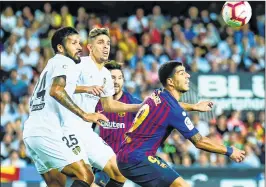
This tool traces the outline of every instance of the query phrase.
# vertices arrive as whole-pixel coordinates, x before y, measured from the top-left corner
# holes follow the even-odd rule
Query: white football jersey
[[[35,86],[30,102],[30,114],[27,120],[24,125],[23,133],[23,137],[32,136],[38,136],[49,135],[53,132],[58,131],[62,131],[61,127],[62,123],[62,118],[72,112],[67,109],[52,97],[50,95],[50,90],[53,82],[53,78],[60,76],[66,76],[66,85],[65,89],[69,96],[72,97],[76,87],[77,82],[80,72],[77,66],[73,60],[63,55],[57,54],[52,58],[50,59],[41,74],[38,82]]]
[[[110,71],[107,68],[103,67],[100,71],[89,55],[84,57],[81,57],[81,61],[82,62],[77,65],[79,68],[81,73],[77,82],[77,86],[96,86],[94,85],[100,86],[104,85],[104,94],[103,92],[99,98],[99,96],[94,96],[93,94],[83,93],[74,94],[73,97],[73,101],[83,110],[88,113],[94,113],[95,111],[96,106],[99,101],[100,97],[105,97],[113,96],[115,92],[114,90],[114,86]],[[64,119],[69,121],[74,120],[76,120],[72,118],[77,118],[77,117],[73,115],[69,116],[68,116]],[[86,123],[91,127],[92,123]],[[67,124],[71,125],[71,123]],[[75,124],[72,124],[73,125],[75,126]]]

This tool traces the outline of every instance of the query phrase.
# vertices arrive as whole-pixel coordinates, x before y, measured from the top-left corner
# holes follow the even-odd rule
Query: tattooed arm
[[[108,119],[103,114],[95,113],[86,113],[82,110],[74,103],[65,90],[66,82],[66,77],[64,76],[59,76],[54,78],[50,92],[50,95],[55,99],[61,104],[69,110],[75,114],[80,117],[85,121],[89,122],[93,122],[99,125],[101,125],[100,121],[108,121]]]
[[[196,134],[190,138],[190,140],[197,148],[210,152],[222,154],[226,154],[227,150],[226,146],[219,144],[215,142],[207,137],[203,137],[199,134],[201,133],[198,133]]]
[[[82,118],[84,118],[85,112],[82,110],[74,103],[65,90],[66,82],[66,76],[57,76],[59,77],[55,77],[53,80],[52,86],[50,91],[50,95],[55,99],[61,104],[69,110],[75,114]]]

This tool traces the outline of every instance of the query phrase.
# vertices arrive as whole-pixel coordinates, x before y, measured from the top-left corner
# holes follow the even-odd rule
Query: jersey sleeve
[[[61,60],[60,58],[53,59],[53,62],[50,63],[53,63],[53,71],[51,77],[52,79],[59,76],[66,76],[71,72],[70,70],[73,65],[72,66],[71,62],[67,61],[64,59]]]
[[[107,69],[106,74],[104,81],[104,93],[101,94],[101,97],[108,97],[113,96],[115,92],[114,89],[114,84],[112,79],[111,76],[110,72]]]
[[[171,111],[169,120],[169,124],[173,127],[175,128],[187,139],[193,136],[199,132],[194,126],[189,117],[188,117],[186,112],[180,107],[180,109],[178,110],[176,109]]]
[[[77,70],[74,63],[70,60],[66,60],[64,57],[63,59],[57,58],[58,59],[54,59],[53,69],[51,76],[51,80],[52,79],[59,76],[65,76],[66,78],[66,84],[65,89],[68,94],[71,95],[75,92],[76,85],[78,76],[77,75]]]

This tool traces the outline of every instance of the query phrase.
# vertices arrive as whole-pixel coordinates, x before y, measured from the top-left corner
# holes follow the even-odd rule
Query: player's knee
[[[83,181],[89,184],[92,184],[94,180],[94,176],[92,172],[85,164],[86,163],[80,163],[78,169],[75,169],[75,177],[79,178],[78,179]]]
[[[89,184],[92,184],[94,180],[94,176],[92,172],[88,170],[86,170],[80,174],[80,180],[84,181]]]
[[[125,180],[126,180],[121,173],[118,168],[116,160],[116,156],[113,156],[108,162],[105,167],[104,170],[109,176],[111,178],[115,179],[115,180],[117,179],[122,180],[120,179]]]

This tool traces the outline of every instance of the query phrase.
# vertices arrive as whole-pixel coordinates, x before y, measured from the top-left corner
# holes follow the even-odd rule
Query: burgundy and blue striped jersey
[[[125,133],[125,139],[121,145],[120,149],[117,155],[117,159],[122,162],[126,162],[139,161],[143,159],[148,156],[155,156],[156,152],[158,148],[164,141],[169,135],[174,128],[178,130],[185,138],[189,138],[199,132],[194,126],[184,110],[181,107],[176,99],[166,90],[160,91],[156,89],[149,98],[145,100],[144,104],[137,114],[135,118],[131,128]]]
[[[133,113],[127,112],[129,113],[122,112],[118,113],[102,112],[109,120],[109,122],[104,124],[106,125],[105,126],[101,126],[100,129],[100,137],[113,149],[115,153],[117,153],[120,147],[120,145],[124,139],[125,138],[124,134],[128,131],[131,126],[136,114],[137,113]],[[129,104],[138,104],[142,102],[127,92],[123,92],[123,94],[119,100],[118,101]],[[96,107],[96,111],[103,111],[103,109],[100,102],[99,102]]]

